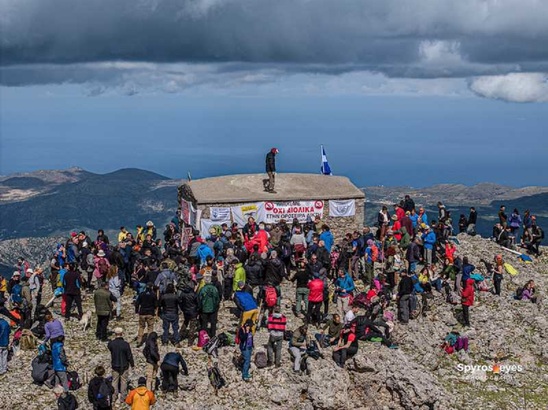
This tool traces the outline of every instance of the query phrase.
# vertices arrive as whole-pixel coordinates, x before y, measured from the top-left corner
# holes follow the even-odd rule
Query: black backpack
[[[75,371],[67,371],[67,377],[69,386],[69,390],[77,390],[82,387],[78,373]]]
[[[226,385],[226,381],[225,380],[221,375],[219,370],[217,366],[214,366],[208,369],[208,377],[212,386],[213,386],[215,390],[217,390],[225,386]]]
[[[113,394],[112,388],[108,383],[107,379],[103,378],[98,390],[96,398],[95,403],[99,408],[109,408],[112,403],[112,392]]]
[[[525,287],[518,287],[516,290],[516,294],[515,298],[518,300],[521,300],[523,294],[524,288]]]

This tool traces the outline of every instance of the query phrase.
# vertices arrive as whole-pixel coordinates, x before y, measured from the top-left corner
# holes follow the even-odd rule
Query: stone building
[[[263,181],[265,174],[253,174],[231,175],[194,180],[179,186],[179,204],[183,228],[193,228],[202,231],[202,235],[207,235],[205,231],[212,225],[237,222],[242,227],[249,216],[254,216],[258,222],[275,223],[282,219],[290,224],[295,217],[304,223],[308,217],[320,216],[322,221],[328,225],[338,241],[345,233],[360,229],[364,223],[364,207],[365,197],[364,192],[357,188],[348,178],[341,176],[328,176],[317,174],[282,173],[276,175],[276,193],[264,192]]]

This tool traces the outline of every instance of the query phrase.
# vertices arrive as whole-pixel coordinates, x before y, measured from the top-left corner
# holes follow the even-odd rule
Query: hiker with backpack
[[[343,317],[350,308],[350,301],[353,296],[353,292],[355,287],[354,282],[350,275],[346,273],[344,269],[339,269],[337,278],[335,281],[335,293],[337,296],[337,305],[338,313]]]
[[[271,366],[274,362],[278,369],[281,365],[281,354],[283,341],[286,328],[287,319],[281,312],[280,308],[276,307],[273,313],[268,317],[267,326],[269,337],[267,347],[267,366]]]
[[[309,293],[308,310],[306,318],[307,323],[316,325],[317,327],[320,325],[322,317],[320,311],[323,302],[324,292],[324,280],[320,278],[320,272],[314,272],[312,280],[308,284]]]
[[[216,287],[205,278],[205,284],[202,289],[198,293],[198,305],[200,316],[200,330],[206,330],[209,336],[212,337],[216,335],[217,321],[218,312],[220,305],[220,296]]]
[[[137,388],[133,389],[128,395],[125,399],[125,403],[131,406],[131,410],[148,410],[156,403],[156,399],[154,393],[145,386],[146,380],[144,377],[139,377],[138,382]]]
[[[94,370],[95,377],[94,377],[89,381],[87,394],[88,400],[92,405],[94,410],[112,410],[114,404],[113,401],[113,397],[114,389],[109,379],[105,377],[106,371],[102,365],[98,365]]]
[[[147,364],[146,369],[146,386],[148,390],[154,390],[156,378],[158,372],[160,357],[159,349],[158,344],[158,336],[156,332],[151,332],[148,336],[143,350],[143,354],[145,358]]]
[[[173,332],[173,336],[172,341],[174,345],[178,345],[180,341],[179,328],[179,299],[175,292],[175,288],[173,283],[169,283],[166,288],[166,292],[160,297],[159,306],[160,310],[159,311],[162,322],[163,329],[162,342],[163,345],[167,345],[169,339],[169,329],[172,328]]]
[[[8,358],[9,340],[10,336],[11,328],[8,322],[4,319],[0,317],[0,376],[4,375],[8,370]]]
[[[184,320],[181,331],[187,335],[187,339],[188,347],[192,347],[197,337],[199,313],[198,297],[192,286],[193,282],[185,282],[182,286],[178,294],[180,308],[183,313]]]
[[[265,264],[265,283],[269,283],[276,288],[276,291],[278,296],[277,305],[279,306],[281,302],[281,284],[286,275],[285,267],[283,263],[278,256],[277,251],[273,250],[270,255]]]
[[[252,330],[254,324],[252,320],[248,319],[238,330],[238,334],[239,346],[241,354],[243,358],[242,375],[243,381],[248,382],[251,380],[251,376],[249,372],[254,344],[254,338]]]
[[[145,291],[138,295],[135,301],[135,313],[139,315],[138,322],[137,347],[141,347],[144,342],[143,336],[146,328],[148,334],[153,333],[156,319],[156,310],[158,306],[158,302],[157,295],[153,288],[154,286],[152,282],[146,284]]]
[[[75,262],[68,262],[68,270],[63,277],[63,284],[64,294],[66,302],[65,319],[68,323],[69,319],[70,321],[72,306],[75,302],[78,312],[78,320],[82,319],[83,312],[81,294],[81,280],[80,273]]]
[[[251,320],[253,324],[252,327],[252,332],[255,333],[255,325],[258,321],[259,311],[258,306],[251,293],[247,292],[245,283],[241,280],[238,284],[238,290],[234,294],[233,299],[240,314],[241,312],[239,322],[240,326],[249,320]]]
[[[289,348],[294,360],[294,364],[293,369],[296,373],[300,372],[301,368],[301,361],[306,352],[307,344],[308,346],[308,325],[304,324],[298,328],[293,333],[291,338],[289,342]]]
[[[117,301],[116,297],[109,291],[109,285],[106,281],[102,283],[101,287],[94,292],[94,304],[97,317],[96,332],[96,338],[101,341],[107,341],[107,330],[112,310],[112,303]]]
[[[104,282],[107,275],[110,267],[110,263],[106,257],[106,254],[104,250],[100,249],[97,253],[96,257],[94,259],[94,264],[95,268],[93,272],[93,276],[95,277],[97,281],[100,287],[100,283]]]
[[[463,315],[464,326],[470,327],[469,307],[473,305],[475,292],[474,285],[474,279],[466,279],[465,286],[461,292],[461,303],[462,307]]]
[[[177,282],[177,278],[174,272],[169,269],[169,265],[165,262],[162,262],[161,266],[162,270],[158,275],[154,283],[155,287],[159,290],[159,294],[162,295],[166,293],[167,287],[170,284],[176,286]]]
[[[113,398],[115,402],[119,398],[122,403],[127,393],[127,386],[129,367],[134,367],[134,361],[131,349],[129,343],[123,339],[123,329],[117,326],[114,330],[115,338],[108,343],[107,347],[111,354],[112,381],[114,389]]]
[[[162,391],[167,392],[171,392],[178,393],[178,374],[180,373],[189,376],[187,364],[179,350],[169,352],[165,355],[160,367],[162,375]]]

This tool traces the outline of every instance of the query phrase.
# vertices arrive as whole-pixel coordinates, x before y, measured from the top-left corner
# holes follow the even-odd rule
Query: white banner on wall
[[[210,236],[209,229],[213,226],[218,225],[216,226],[221,226],[224,222],[230,226],[231,222],[230,219],[223,221],[213,221],[210,219],[201,219],[200,224],[200,233],[201,237],[205,239],[206,238]]]
[[[282,202],[264,202],[264,214],[258,213],[262,218],[256,219],[259,221],[263,221],[268,224],[276,223],[283,219],[289,223],[296,217],[302,223],[306,222],[308,215],[313,219],[317,216],[323,218],[324,205],[323,201],[318,200],[316,201],[304,201]]]
[[[347,217],[354,216],[356,211],[355,206],[355,202],[354,198],[349,200],[329,200],[329,217]]]
[[[213,221],[225,221],[230,220],[230,215],[231,209],[228,207],[210,207],[210,219]]]
[[[246,224],[249,217],[252,217],[258,222],[262,221],[264,207],[264,203],[250,203],[237,206],[231,207],[233,221],[238,224],[238,227],[242,228]]]

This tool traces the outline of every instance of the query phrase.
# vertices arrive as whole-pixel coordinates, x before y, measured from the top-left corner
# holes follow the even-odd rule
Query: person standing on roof
[[[278,148],[273,148],[266,154],[266,172],[268,175],[268,180],[264,178],[263,182],[264,188],[266,192],[275,193],[274,189],[275,185],[275,178],[276,170],[275,157],[279,152]]]

